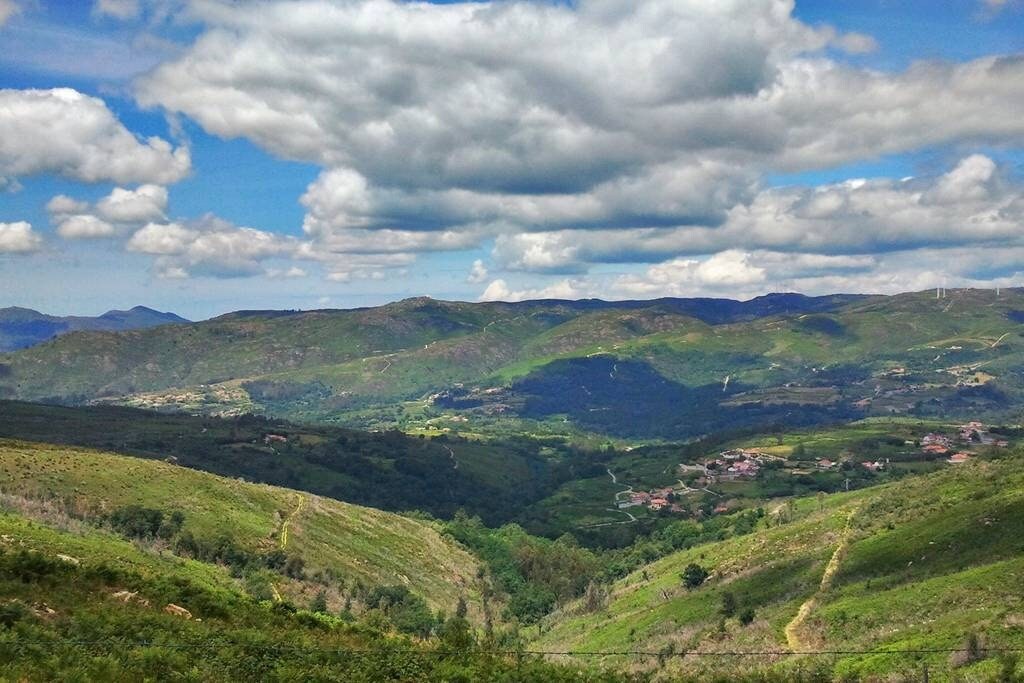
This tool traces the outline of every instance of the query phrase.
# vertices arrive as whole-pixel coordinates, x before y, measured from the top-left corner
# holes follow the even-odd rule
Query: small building
[[[922,446],[935,445],[939,445],[949,447],[951,443],[950,439],[943,435],[934,433],[930,433],[921,438],[921,442]]]
[[[960,464],[968,461],[972,456],[972,454],[965,452],[956,452],[946,460],[951,464]]]

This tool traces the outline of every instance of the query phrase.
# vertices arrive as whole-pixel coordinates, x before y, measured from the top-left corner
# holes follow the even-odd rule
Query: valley
[[[772,297],[743,303],[714,300],[466,304],[414,299],[379,308],[305,313],[254,311],[142,330],[76,332],[0,357],[0,507],[0,630],[61,644],[62,631],[93,635],[98,651],[62,644],[58,668],[129,673],[184,664],[160,639],[230,637],[228,651],[203,659],[203,677],[226,678],[229,668],[267,673],[256,651],[296,641],[288,656],[276,650],[274,667],[339,666],[334,650],[367,649],[373,663],[346,662],[352,681],[393,665],[431,679],[486,672],[514,680],[885,680],[929,669],[933,680],[991,680],[1016,666],[1013,654],[1024,646],[1018,541],[1024,520],[1024,429],[1019,425],[1022,293],[956,290],[942,300],[924,293],[884,297]],[[0,660],[31,678],[44,660],[0,639]],[[114,650],[111,630],[128,624],[162,636]]]

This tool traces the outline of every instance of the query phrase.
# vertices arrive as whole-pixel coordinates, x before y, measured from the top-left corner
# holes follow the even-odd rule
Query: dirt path
[[[800,638],[799,631],[817,605],[820,596],[830,589],[843,557],[848,547],[852,520],[859,508],[855,506],[847,516],[840,540],[823,573],[817,592],[802,604],[794,618],[787,624],[784,630],[788,647],[793,652],[798,652],[806,648],[806,644]]]
[[[997,345],[1011,333],[1006,333],[1001,336],[994,342],[991,344],[990,348],[996,348]]]
[[[295,508],[283,519],[279,535],[279,546],[282,550],[286,548],[288,541],[288,533],[290,524],[301,512],[306,504],[306,496],[298,493],[298,500]],[[283,599],[276,584],[271,581],[270,586],[272,593],[274,602],[281,602]]]
[[[288,536],[289,526],[292,520],[299,514],[300,514],[306,503],[306,496],[298,494],[298,502],[292,512],[283,520],[280,532],[279,545],[282,550],[286,548],[288,540]]]
[[[449,454],[450,458],[453,463],[453,469],[458,470],[459,468],[459,464],[457,459],[453,450],[450,446],[445,446]]]
[[[633,514],[624,510],[608,508],[607,511],[624,514],[629,518],[627,520],[611,522],[605,522],[587,525],[582,525],[578,527],[582,529],[589,528],[598,528],[617,525],[636,523],[638,520]]]

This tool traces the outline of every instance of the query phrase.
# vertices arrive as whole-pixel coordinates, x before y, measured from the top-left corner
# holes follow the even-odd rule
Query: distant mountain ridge
[[[148,328],[166,324],[186,323],[190,321],[171,312],[162,312],[143,306],[136,306],[128,310],[111,310],[99,316],[53,316],[31,309],[19,307],[0,308],[0,351],[12,351],[27,348],[69,332],[85,330],[94,331],[122,331]]]
[[[1024,289],[960,289],[937,295],[931,291],[886,296],[773,294],[749,300],[665,298],[647,301],[555,300],[471,303],[416,297],[372,308],[306,311],[239,311],[201,322],[124,331],[82,331],[0,357],[0,397],[75,405],[104,402],[150,409],[221,415],[262,414],[302,422],[324,422],[362,428],[426,432],[504,429],[510,419],[520,420],[517,428],[563,435],[581,432],[631,439],[688,439],[731,426],[803,425],[875,415],[961,415],[966,419],[1003,419],[1024,402],[1024,326]]]

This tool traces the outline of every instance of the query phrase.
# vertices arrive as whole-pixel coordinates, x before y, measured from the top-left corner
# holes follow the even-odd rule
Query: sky
[[[304,309],[374,305],[412,296],[475,301],[568,298],[638,299],[665,296],[751,297],[775,291],[896,293],[937,287],[1024,287],[1024,0],[947,0],[937,12],[934,0],[616,0],[448,2],[377,0],[0,0],[0,306],[21,305],[57,314],[91,314],[141,304],[199,319],[238,309]]]

